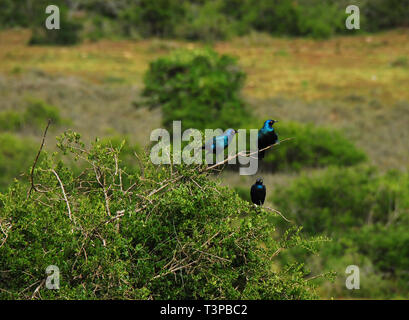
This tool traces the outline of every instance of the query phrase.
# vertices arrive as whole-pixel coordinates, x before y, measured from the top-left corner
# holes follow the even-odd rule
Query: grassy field
[[[240,63],[248,75],[248,79],[244,92],[248,96],[261,99],[271,98],[276,96],[299,97],[308,101],[319,99],[340,99],[350,96],[365,96],[378,99],[386,104],[409,99],[409,93],[406,89],[409,85],[409,62],[407,56],[409,52],[409,31],[404,29],[376,35],[347,37],[340,37],[322,41],[303,39],[278,39],[262,34],[255,34],[227,42],[218,42],[213,45],[218,52],[231,54],[239,58]],[[33,47],[27,48],[26,44],[29,38],[29,31],[18,30],[0,32],[0,71],[11,74],[33,69],[38,69],[48,73],[80,76],[97,83],[123,83],[140,85],[144,73],[147,69],[149,61],[176,48],[182,47],[193,48],[201,45],[197,43],[189,43],[177,41],[156,40],[130,41],[103,41],[65,48],[55,47]]]
[[[292,120],[339,128],[369,154],[373,162],[383,169],[393,168],[406,169],[409,162],[409,152],[407,147],[409,115],[409,30],[398,30],[373,36],[339,37],[324,41],[301,39],[279,39],[260,34],[254,34],[227,42],[214,43],[214,47],[218,52],[235,55],[248,76],[243,93],[255,114],[261,118],[273,117],[283,121]],[[1,109],[21,107],[27,96],[39,97],[60,107],[63,115],[73,120],[74,128],[90,136],[118,133],[130,135],[137,142],[144,145],[148,142],[150,130],[159,126],[159,114],[143,108],[137,108],[144,73],[147,69],[150,61],[177,48],[193,48],[203,44],[164,40],[122,41],[103,41],[71,47],[30,47],[26,45],[30,35],[25,29],[0,32]]]

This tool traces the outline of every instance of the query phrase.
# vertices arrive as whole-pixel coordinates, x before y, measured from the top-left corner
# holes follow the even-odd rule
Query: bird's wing
[[[226,147],[225,142],[226,137],[225,135],[221,135],[216,137],[215,136],[214,142],[215,140],[214,144],[215,152],[220,151],[218,152],[222,152]]]
[[[202,148],[203,149],[207,150],[211,152],[213,151],[216,145],[216,137],[213,137],[213,139],[207,141]]]

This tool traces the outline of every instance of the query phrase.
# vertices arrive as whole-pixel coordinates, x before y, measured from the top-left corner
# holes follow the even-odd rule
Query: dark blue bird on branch
[[[221,152],[228,147],[237,131],[233,129],[227,129],[222,135],[214,137],[211,141],[206,142],[202,147],[202,149],[204,149],[211,153],[217,154],[215,153]]]
[[[255,204],[260,206],[264,204],[265,199],[266,195],[266,188],[263,184],[263,180],[260,178],[259,177],[256,181],[256,183],[252,185],[250,193],[252,202]]]
[[[263,159],[265,155],[265,150],[262,150],[269,146],[276,144],[278,141],[278,137],[273,127],[274,123],[279,122],[276,120],[266,120],[264,123],[263,127],[259,130],[258,135],[258,150],[261,150],[258,157],[259,159]]]

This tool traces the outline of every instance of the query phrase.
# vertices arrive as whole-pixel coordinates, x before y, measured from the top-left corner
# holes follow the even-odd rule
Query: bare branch
[[[279,144],[274,144],[262,149],[252,152],[249,153],[246,151],[239,152],[236,154],[227,158],[224,160],[209,167],[203,169],[201,172],[208,171],[227,163],[231,160],[232,160],[240,156],[249,157],[259,153],[259,152],[267,150]],[[287,139],[283,139],[280,143],[294,139],[292,138],[285,138]]]
[[[265,206],[262,207],[266,209],[267,209],[273,212],[278,214],[279,215],[286,221],[290,223],[293,223],[293,221],[289,220],[279,211],[275,209]]]
[[[60,178],[57,173],[54,169],[51,169],[51,171],[56,177],[60,185],[64,198],[65,201],[67,205],[69,219],[72,221],[73,221],[72,216],[70,205],[65,191],[64,186]]]
[[[29,190],[27,196],[27,200],[30,196],[33,189],[34,190],[37,192],[37,190],[34,183],[34,171],[38,161],[40,155],[42,150],[45,143],[45,139],[50,125],[51,123],[51,119],[49,119],[43,135],[42,142],[39,150],[37,154],[33,165],[31,170],[30,177],[31,186]]]

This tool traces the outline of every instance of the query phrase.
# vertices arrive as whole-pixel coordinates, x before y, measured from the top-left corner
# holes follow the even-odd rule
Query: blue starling
[[[250,193],[252,202],[257,205],[261,205],[264,204],[265,199],[266,195],[266,188],[263,184],[263,180],[260,178],[259,177],[256,181],[256,183],[252,185]]]
[[[237,132],[236,130],[232,129],[227,129],[223,134],[219,136],[213,137],[213,140],[206,142],[202,147],[202,149],[204,149],[211,153],[215,153],[220,152],[227,148],[228,146],[231,142],[234,136]]]
[[[278,142],[278,137],[274,130],[273,125],[274,123],[279,122],[276,120],[267,120],[266,122],[265,120],[263,127],[259,130],[258,135],[258,149],[261,150],[271,145],[273,145]],[[259,152],[259,159],[263,159],[265,155],[265,150]]]

